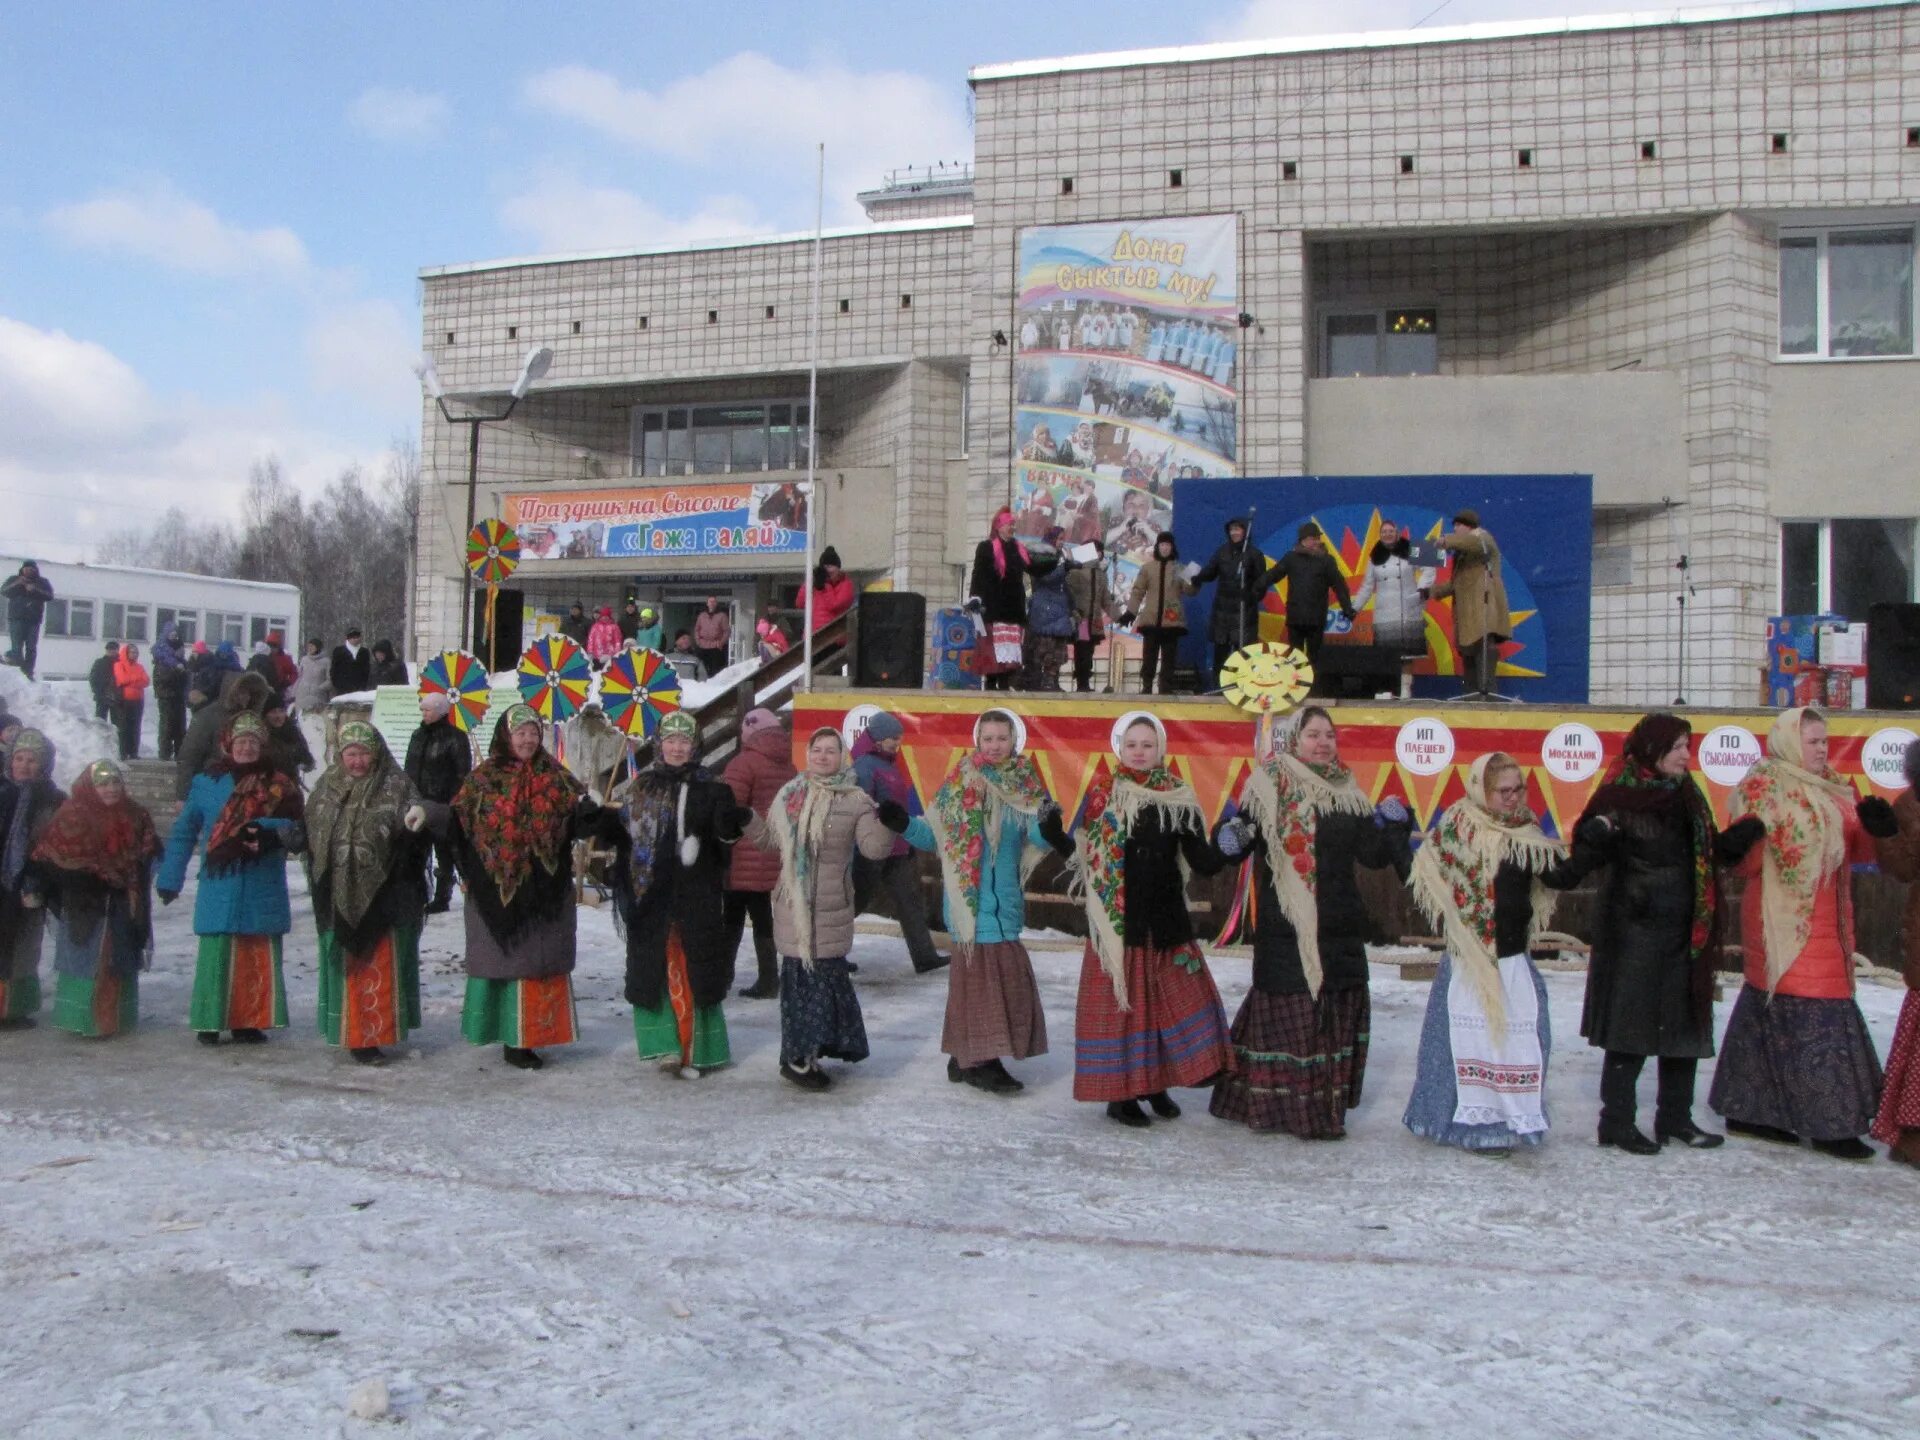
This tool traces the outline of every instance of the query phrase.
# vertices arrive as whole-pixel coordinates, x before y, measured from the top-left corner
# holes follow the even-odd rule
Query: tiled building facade
[[[1238,217],[1240,302],[1252,321],[1239,355],[1239,457],[1243,474],[1591,471],[1595,476],[1594,698],[1639,705],[1673,698],[1675,559],[1694,562],[1687,693],[1697,703],[1752,699],[1766,615],[1798,600],[1847,609],[1867,596],[1913,599],[1920,380],[1914,333],[1913,228],[1920,211],[1920,6],[1874,4],[1797,13],[1778,6],[1683,14],[1676,23],[1487,27],[1263,46],[1246,44],[978,68],[971,217],[926,213],[959,203],[953,178],[869,208],[892,219],[824,241],[819,425],[822,475],[852,474],[841,520],[849,566],[943,601],[958,593],[958,564],[1008,491],[1013,433],[1011,278],[1019,231],[1035,224],[1213,214]],[[424,340],[451,392],[504,391],[529,342],[553,346],[554,372],[483,448],[481,498],[524,482],[634,483],[633,407],[805,394],[811,245],[793,240],[426,271]],[[417,645],[450,641],[459,600],[457,536],[464,519],[465,436],[428,410]],[[1417,305],[1438,317],[1432,373],[1374,377],[1331,374],[1328,318]],[[528,587],[597,575],[608,591],[648,577],[554,561]]]

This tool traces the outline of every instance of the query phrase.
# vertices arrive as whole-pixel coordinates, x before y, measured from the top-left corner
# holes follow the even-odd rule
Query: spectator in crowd
[[[253,645],[245,667],[250,672],[259,674],[268,681],[270,685],[276,685],[276,668],[270,650],[264,638]]]
[[[0,592],[7,600],[10,646],[5,662],[19,666],[28,679],[32,679],[37,661],[37,647],[46,604],[53,598],[53,586],[40,574],[36,561],[25,560],[15,575],[0,583]]]
[[[636,597],[628,596],[618,622],[621,638],[623,643],[636,641],[643,624]]]
[[[265,640],[272,663],[271,678],[282,693],[291,703],[293,696],[293,691],[299,679],[299,668],[293,657],[286,653],[284,633],[276,630],[267,632]]]
[[[597,668],[603,668],[622,646],[623,640],[611,607],[602,607],[589,632],[585,645],[589,658]]]
[[[187,800],[195,777],[220,755],[221,737],[227,726],[242,713],[263,714],[272,689],[265,678],[255,673],[236,673],[221,676],[219,699],[202,707],[190,723],[177,756],[176,791],[178,799]],[[264,725],[259,736],[264,754]]]
[[[693,644],[711,676],[727,668],[731,633],[731,621],[718,596],[709,596],[703,611],[696,616],[693,628]]]
[[[591,622],[585,611],[583,602],[575,601],[570,608],[569,614],[559,627],[562,633],[584,648],[587,644],[591,629]]]
[[[89,672],[89,683],[96,719],[110,723],[114,721],[117,711],[115,670],[120,658],[121,641],[109,640],[104,643],[104,651],[93,663]]]
[[[449,805],[473,766],[470,737],[452,722],[450,701],[445,694],[435,692],[420,697],[422,721],[409,740],[404,767],[406,777],[425,800]],[[435,834],[432,846],[434,877],[432,897],[425,910],[429,915],[448,912],[455,878],[451,839],[446,834]]]
[[[304,775],[315,768],[316,759],[301,729],[291,718],[286,700],[278,691],[269,694],[263,713],[267,726],[265,754],[275,770],[300,782],[304,788]]]
[[[650,605],[639,608],[639,626],[633,638],[638,648],[657,651],[663,649],[664,635],[663,622],[657,609]]]
[[[705,664],[694,647],[691,631],[686,630],[676,632],[672,648],[671,655],[684,677],[689,667],[694,671],[692,678],[703,680],[709,678]]]
[[[161,638],[154,646],[151,653],[154,698],[157,706],[157,754],[162,761],[174,761],[185,730],[187,681],[186,656],[178,624],[169,624],[163,629]]]
[[[758,659],[764,664],[787,652],[791,646],[791,641],[784,627],[774,615],[770,605],[756,625]]]
[[[1326,627],[1329,595],[1349,621],[1355,614],[1347,584],[1336,560],[1326,552],[1319,526],[1310,521],[1299,526],[1296,547],[1271,565],[1257,587],[1254,599],[1281,582],[1287,583],[1286,621],[1289,643],[1304,653],[1310,663],[1316,664]]]
[[[410,684],[411,680],[406,663],[398,657],[393,641],[383,638],[375,642],[372,648],[372,662],[369,679],[372,687]]]
[[[852,579],[845,573],[836,549],[829,544],[821,553],[812,576],[813,606],[813,626],[816,631],[831,623],[853,608],[855,595]],[[807,594],[804,588],[796,594],[795,609],[805,609]]]
[[[187,658],[187,708],[195,715],[218,696],[221,677],[218,672],[216,654],[205,641],[195,641]]]
[[[346,631],[343,644],[334,648],[330,658],[329,681],[333,697],[338,697],[363,692],[371,688],[371,655],[361,645],[362,635],[358,626],[351,626]]]
[[[114,667],[113,675],[116,703],[115,717],[119,735],[120,760],[138,759],[145,695],[151,683],[147,668],[140,663],[138,647],[130,643],[123,647]]]
[[[298,662],[293,696],[299,723],[312,753],[317,757],[324,754],[326,747],[326,722],[328,703],[331,697],[330,667],[319,638],[310,637]]]

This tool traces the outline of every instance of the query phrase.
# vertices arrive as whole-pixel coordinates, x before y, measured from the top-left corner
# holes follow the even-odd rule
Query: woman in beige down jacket
[[[904,809],[889,801],[877,807],[852,778],[839,732],[829,727],[815,731],[808,742],[807,768],[779,790],[764,818],[757,816],[746,831],[746,840],[780,854],[780,876],[773,903],[775,940],[781,956],[781,1075],[805,1090],[825,1090],[831,1082],[818,1063],[823,1056],[857,1063],[870,1053],[847,958],[853,940],[856,911],[851,871],[855,851],[873,860],[885,859],[909,819]]]

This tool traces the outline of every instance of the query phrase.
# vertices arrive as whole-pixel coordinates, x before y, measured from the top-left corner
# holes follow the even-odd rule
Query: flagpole
[[[803,691],[811,692],[813,678],[815,528],[819,505],[816,490],[817,421],[824,198],[824,141],[818,147],[816,207],[816,227],[813,247],[810,322],[810,348],[808,404],[805,565],[803,575],[803,671],[800,685]]]

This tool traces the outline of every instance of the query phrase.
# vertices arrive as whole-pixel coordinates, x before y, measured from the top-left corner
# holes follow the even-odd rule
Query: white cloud
[[[540,111],[575,121],[641,151],[691,163],[722,161],[730,172],[771,176],[799,195],[811,194],[815,144],[826,143],[830,203],[841,216],[858,213],[854,193],[878,184],[886,169],[970,157],[973,149],[960,87],[897,71],[856,72],[830,62],[801,71],[754,52],[741,52],[656,90],[625,86],[609,72],[579,65],[551,68],[527,79],[522,93]]]
[[[707,196],[692,214],[672,217],[629,190],[592,184],[571,176],[550,174],[512,195],[501,205],[500,220],[510,231],[527,237],[537,252],[604,249],[644,245],[660,245],[771,232],[775,227],[757,214],[751,204],[737,196]]]
[[[1630,0],[1612,5],[1600,0],[1583,6],[1567,0],[1455,0],[1443,6],[1439,0],[1352,0],[1335,6],[1322,0],[1246,0],[1239,11],[1208,30],[1208,39],[1272,39],[1306,35],[1359,33],[1364,31],[1439,28],[1477,23],[1609,13],[1637,8]],[[1667,0],[1665,10],[1682,9],[1724,0]]]
[[[427,144],[442,138],[447,131],[451,117],[451,108],[445,96],[401,87],[374,86],[364,91],[348,105],[345,117],[352,128],[374,139],[403,144]]]
[[[326,305],[310,325],[306,338],[310,384],[320,394],[344,394],[394,419],[397,424],[418,413],[420,388],[411,368],[419,353],[419,326],[396,305],[384,300],[365,299]]]
[[[311,273],[311,259],[298,236],[282,225],[250,230],[227,222],[209,208],[184,196],[166,182],[153,182],[139,188],[102,193],[88,200],[57,207],[45,215],[46,223],[64,238],[87,247],[136,255],[174,269],[225,277],[265,276],[302,279]]]

